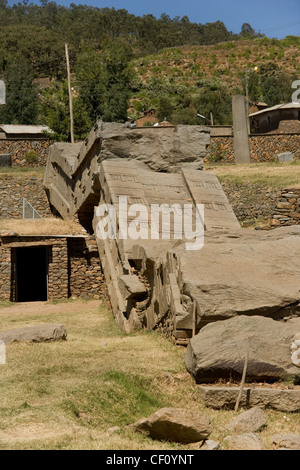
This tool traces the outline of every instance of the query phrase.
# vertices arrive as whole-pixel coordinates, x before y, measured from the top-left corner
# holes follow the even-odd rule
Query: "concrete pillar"
[[[245,97],[241,95],[234,96],[232,101],[233,121],[234,143],[235,163],[243,164],[247,164],[251,163],[250,148],[249,143],[248,124],[247,122],[248,120]]]

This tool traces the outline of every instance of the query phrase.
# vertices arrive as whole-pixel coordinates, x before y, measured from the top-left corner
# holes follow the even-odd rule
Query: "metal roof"
[[[280,109],[300,109],[300,103],[296,103],[292,102],[292,103],[276,105],[272,107],[264,109],[254,113],[253,113],[248,116],[253,117],[262,114],[274,111]]]
[[[38,125],[14,125],[0,124],[0,130],[4,131],[7,134],[45,134],[45,132],[52,132],[50,128],[46,126]]]

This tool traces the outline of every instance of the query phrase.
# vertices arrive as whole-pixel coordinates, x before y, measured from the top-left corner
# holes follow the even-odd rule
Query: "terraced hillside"
[[[231,95],[238,92],[245,92],[245,82],[246,70],[248,69],[250,92],[258,94],[263,92],[254,89],[263,76],[282,78],[282,93],[289,92],[292,81],[300,77],[300,61],[299,57],[300,37],[289,37],[283,40],[263,38],[225,42],[210,46],[187,46],[164,49],[156,54],[140,58],[134,61],[134,67],[140,81],[133,92],[129,113],[136,115],[149,108],[158,106],[160,96],[167,96],[176,103],[174,107],[191,107],[192,99],[196,97],[200,90],[208,84],[212,88],[223,87]],[[185,97],[186,102],[180,102],[181,97]],[[254,69],[258,67],[256,80]],[[191,102],[187,100],[187,95]]]

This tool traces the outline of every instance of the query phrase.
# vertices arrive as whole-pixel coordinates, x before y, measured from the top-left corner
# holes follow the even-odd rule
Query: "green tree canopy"
[[[40,108],[40,113],[39,117],[41,122],[45,123],[54,131],[56,140],[61,141],[70,141],[70,115],[69,104],[68,85],[66,79],[63,83],[56,82],[43,91]],[[80,97],[73,97],[74,134],[75,140],[83,140],[87,135],[91,128],[93,123]]]
[[[204,116],[208,119],[210,119],[210,112],[213,116],[214,124],[219,125],[230,125],[232,122],[232,97],[224,86],[219,82],[215,80],[203,80],[198,84],[201,85],[198,96],[194,99],[193,103],[198,113]]]
[[[106,121],[124,122],[127,118],[127,112],[129,96],[129,86],[132,72],[129,67],[130,51],[122,41],[118,41],[107,45],[100,53],[89,47],[84,49],[78,56],[76,71],[76,88],[79,92],[80,96],[84,103],[91,119],[95,121],[100,118]]]
[[[0,106],[0,122],[4,124],[19,124],[32,125],[37,124],[38,114],[38,91],[32,84],[33,74],[28,64],[24,61],[17,62],[12,62],[7,65],[5,73],[6,93],[6,104]]]

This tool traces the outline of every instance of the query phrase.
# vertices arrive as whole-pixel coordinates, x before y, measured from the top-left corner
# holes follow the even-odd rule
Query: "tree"
[[[232,97],[228,91],[221,83],[216,80],[202,80],[199,84],[201,88],[198,96],[194,99],[193,104],[197,111],[199,113],[209,119],[211,113],[213,114],[214,124],[221,125],[227,125],[232,123]]]
[[[103,51],[96,51],[91,47],[84,49],[78,56],[76,71],[76,77],[77,87],[81,98],[85,104],[90,117],[94,121],[100,118],[106,121],[124,122],[127,118],[127,112],[129,96],[129,86],[131,79],[131,69],[129,68],[130,52],[126,46],[122,41],[116,41],[107,45]]]
[[[159,121],[167,120],[171,120],[171,117],[174,111],[174,107],[171,100],[168,96],[161,96],[159,99],[157,112],[156,114]]]
[[[291,85],[294,79],[292,75],[288,74],[280,67],[274,63],[270,62],[260,66],[257,72],[250,71],[249,76],[249,99],[254,102],[263,101],[270,106],[290,101],[291,97]]]
[[[256,36],[256,32],[255,31],[249,23],[244,23],[242,26],[240,34],[241,37],[254,37]]]
[[[8,124],[23,124],[28,125],[33,124],[37,124],[38,114],[38,91],[32,84],[33,75],[32,71],[26,62],[12,62],[8,65],[5,73],[6,91],[6,105],[2,105],[0,108],[0,122]]]
[[[40,119],[42,123],[46,124],[54,131],[56,140],[63,141],[70,141],[70,124],[69,101],[67,80],[62,83],[56,82],[43,91],[40,109]],[[75,140],[83,140],[89,132],[93,124],[82,100],[80,97],[73,97],[73,104],[74,128],[74,134]]]
[[[263,99],[269,106],[273,106],[280,103],[289,102],[291,99],[291,84],[293,80],[291,78],[285,71],[276,64],[270,62],[261,66],[259,70],[261,93]]]
[[[60,79],[66,77],[66,68],[64,62],[64,42],[60,33],[54,35],[52,31],[48,30],[44,27],[26,24],[21,27],[17,24],[15,25],[1,26],[0,35],[0,68],[3,60],[13,62],[26,61],[30,66],[35,75],[41,75]]]
[[[199,124],[199,119],[196,114],[195,110],[192,109],[187,107],[187,108],[178,109],[177,111],[172,114],[171,119],[171,123],[175,125],[179,124],[186,125],[192,125]]]

